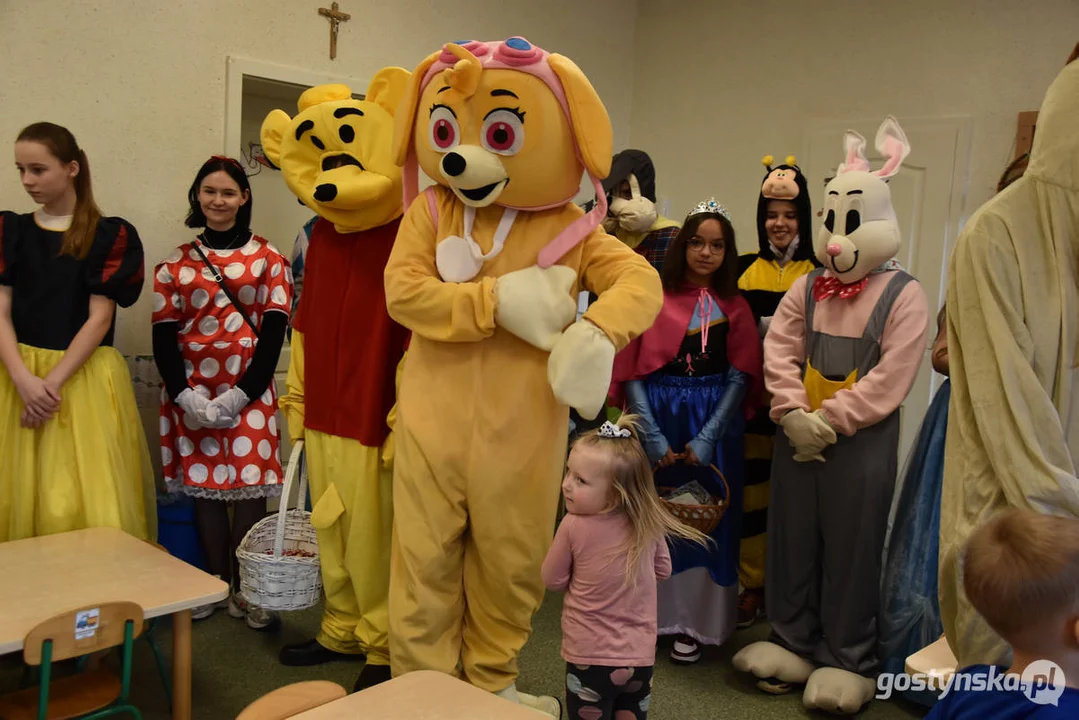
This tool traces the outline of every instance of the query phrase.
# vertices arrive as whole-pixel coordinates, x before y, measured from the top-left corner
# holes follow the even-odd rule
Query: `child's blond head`
[[[626,512],[632,528],[631,538],[627,552],[627,574],[632,581],[642,554],[655,542],[670,536],[706,543],[709,537],[683,524],[667,511],[659,499],[654,483],[651,465],[638,437],[638,421],[636,416],[623,414],[615,423],[605,423],[601,428],[583,434],[574,445],[598,449],[608,457],[613,496],[612,504]]]
[[[1068,620],[1076,620],[1079,613],[1079,520],[1040,514],[1032,511],[1012,509],[1000,512],[973,534],[963,556],[964,587],[968,598],[977,611],[999,635],[1016,649],[1035,651],[1055,642]]]

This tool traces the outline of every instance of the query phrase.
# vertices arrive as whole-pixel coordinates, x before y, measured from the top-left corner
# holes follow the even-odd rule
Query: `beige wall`
[[[361,2],[342,0],[342,10],[353,16],[341,29],[336,62],[328,59],[328,22],[317,14],[318,4],[281,0],[0,0],[0,46],[5,54],[0,69],[0,154],[10,158],[11,143],[21,126],[43,119],[69,126],[89,154],[97,197],[105,212],[130,218],[144,239],[148,263],[155,263],[189,235],[182,225],[188,187],[199,164],[210,154],[223,152],[226,58],[232,55],[327,73],[367,78],[384,65],[399,65],[410,69],[446,41],[475,38],[489,40],[521,34],[545,48],[567,54],[581,66],[607,102],[619,146],[628,142],[633,49],[607,48],[594,43],[596,27],[609,38],[633,38],[636,1],[615,0],[499,0]],[[124,353],[149,353],[149,292],[135,307],[120,314],[118,345]],[[0,175],[0,208],[22,211],[33,209],[9,163]]]
[[[762,155],[804,154],[803,134],[809,120],[836,118],[836,165],[841,160],[842,134],[847,118],[881,120],[889,112],[899,118],[970,115],[973,129],[969,187],[964,205],[964,218],[990,196],[1011,155],[1018,111],[1038,108],[1044,93],[1079,38],[1079,3],[1075,0],[908,0],[899,4],[846,0],[728,2],[641,0],[638,17],[630,145],[650,152],[657,166],[657,194],[669,198],[671,215],[678,218],[697,202],[713,195],[733,212],[741,249],[756,248],[755,207],[763,174]],[[808,168],[811,190],[818,199],[823,176]]]

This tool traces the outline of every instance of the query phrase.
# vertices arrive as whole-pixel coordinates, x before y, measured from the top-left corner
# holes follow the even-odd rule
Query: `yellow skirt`
[[[99,347],[61,390],[62,401],[58,413],[39,429],[26,429],[20,425],[23,403],[8,373],[0,365],[0,542],[93,527],[115,527],[141,539],[156,539],[156,491],[148,448],[136,404],[131,377],[123,357],[113,347]],[[63,356],[63,352],[19,345],[22,360],[34,375],[44,378]]]

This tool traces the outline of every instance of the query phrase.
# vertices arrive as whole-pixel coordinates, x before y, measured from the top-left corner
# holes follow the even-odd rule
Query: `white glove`
[[[175,403],[188,415],[194,418],[201,427],[208,428],[216,427],[219,420],[219,411],[208,398],[189,387],[183,390],[175,399]]]
[[[768,316],[766,317],[761,317],[758,325],[759,333],[762,338],[767,334],[770,324],[772,320],[772,316]]]
[[[214,427],[225,428],[231,426],[244,408],[249,404],[250,399],[243,391],[236,387],[232,387],[219,395],[211,403],[211,407],[215,408],[218,416],[218,424]]]
[[[557,265],[546,269],[533,266],[506,274],[498,279],[495,285],[496,303],[495,320],[497,324],[534,347],[548,351],[553,348],[561,333],[576,318],[577,306],[571,291],[577,277],[576,271],[569,267]]]
[[[837,437],[835,432],[818,411],[811,413],[806,413],[803,409],[799,408],[787,413],[779,420],[790,443],[795,449],[795,461],[803,462],[815,459],[824,463],[824,458],[820,454],[824,448],[836,442]]]
[[[562,403],[577,410],[583,419],[593,420],[604,406],[612,376],[615,347],[603,332],[590,321],[582,319],[569,327],[557,340],[548,359],[548,381],[557,400]]]

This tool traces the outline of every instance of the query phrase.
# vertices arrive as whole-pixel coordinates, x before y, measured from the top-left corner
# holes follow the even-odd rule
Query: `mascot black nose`
[[[335,184],[321,184],[315,189],[314,196],[315,199],[320,202],[325,202],[332,201],[336,196],[338,191]]]
[[[466,169],[467,163],[464,157],[455,152],[451,152],[444,156],[442,163],[443,172],[450,176],[455,177],[461,175]]]

